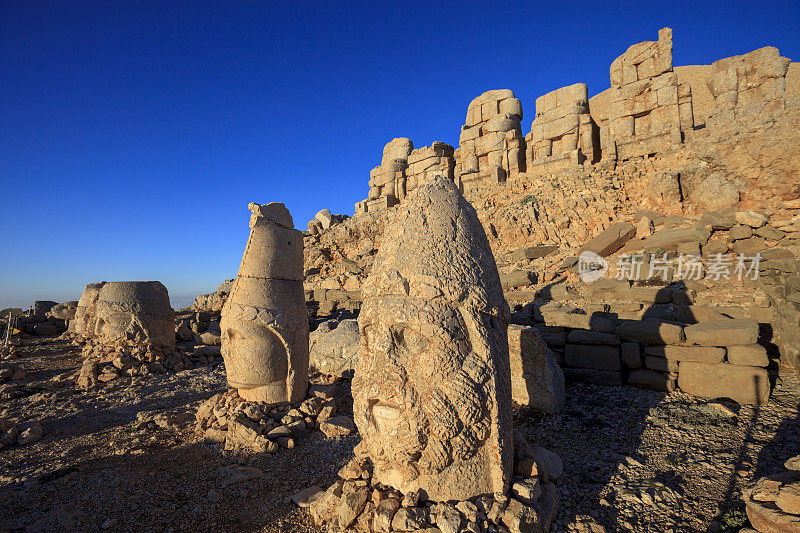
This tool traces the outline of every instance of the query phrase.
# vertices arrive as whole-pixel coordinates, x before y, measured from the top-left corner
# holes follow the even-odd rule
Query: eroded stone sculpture
[[[78,302],[75,313],[74,320],[70,324],[70,331],[85,337],[93,337],[94,335],[96,320],[96,309],[101,289],[106,284],[105,280],[100,282],[87,284]]]
[[[96,303],[95,314],[94,336],[99,344],[112,345],[127,343],[150,348],[156,357],[175,352],[174,311],[171,307],[166,287],[158,281],[124,281],[104,283],[100,288]]]
[[[523,116],[522,105],[510,89],[489,90],[473,100],[468,107],[466,121],[461,130],[458,149],[455,153],[455,179],[461,191],[469,197],[472,191],[488,185],[505,182],[508,178],[524,169],[525,161],[524,137],[521,132],[520,121]]]
[[[237,277],[222,311],[221,324],[222,351],[229,384],[238,390],[240,396],[247,400],[273,403],[286,402],[298,402],[304,398],[307,390],[309,353],[309,328],[303,288],[303,236],[294,226],[292,216],[282,203],[259,204],[251,203],[250,234]]]
[[[453,180],[455,163],[453,147],[438,140],[429,146],[413,149],[413,142],[407,138],[396,138],[385,145],[380,166],[371,169],[369,183],[369,197],[355,205],[356,214],[375,211],[392,207],[403,201],[414,189],[428,182],[436,175],[441,175]]]
[[[577,83],[550,92],[536,99],[536,117],[532,124],[530,133],[526,137],[527,163],[526,167],[529,172],[544,172],[556,170],[568,166],[582,164],[586,162],[592,163],[598,160],[600,155],[599,138],[599,130],[589,114],[588,87],[583,83]]]
[[[359,356],[352,385],[355,421],[363,438],[355,453],[368,457],[374,465],[373,479],[407,493],[421,488],[432,501],[463,500],[479,495],[506,491],[512,466],[513,447],[507,329],[509,310],[503,296],[496,264],[477,215],[450,180],[436,176],[431,182],[417,189],[400,207],[395,221],[389,226],[371,274],[363,286],[363,307],[358,319],[361,336]]]
[[[659,153],[682,143],[682,130],[691,130],[694,126],[690,85],[680,84],[673,69],[672,54],[673,43],[671,28],[661,28],[658,41],[648,41],[632,45],[626,52],[614,60],[610,68],[611,94],[608,128],[601,131],[604,158],[622,160]]]
[[[742,55],[721,59],[713,63],[714,73],[707,84],[714,98],[716,116],[730,118],[744,114],[751,116],[784,109],[786,97],[786,75],[791,60],[781,56],[776,47],[764,47]]]

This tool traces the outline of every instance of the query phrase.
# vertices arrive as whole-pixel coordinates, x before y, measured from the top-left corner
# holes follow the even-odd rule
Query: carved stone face
[[[273,401],[284,401],[287,396],[286,390],[289,371],[289,355],[284,338],[277,329],[264,325],[256,320],[244,320],[241,315],[233,318],[224,315],[221,326],[228,379],[231,386],[239,389],[243,397],[248,395],[248,390],[258,388],[264,393],[263,398],[269,397]]]
[[[487,414],[489,402],[482,390],[482,383],[488,376],[478,364],[469,339],[467,324],[459,311],[443,301],[433,303],[394,296],[373,299],[365,302],[359,320],[362,336],[361,354],[354,382],[354,413],[377,475],[382,482],[397,487],[415,487],[420,476],[435,475],[457,459],[467,458],[488,436],[489,430]],[[370,376],[369,383],[359,381],[359,376]]]

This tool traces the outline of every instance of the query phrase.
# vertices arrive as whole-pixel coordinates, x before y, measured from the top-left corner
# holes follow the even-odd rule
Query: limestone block
[[[757,344],[750,344],[741,346],[728,346],[727,351],[727,359],[730,364],[763,367],[769,366],[769,360],[766,348]]]
[[[612,254],[618,250],[629,240],[635,236],[636,232],[636,228],[632,223],[618,221],[614,223],[601,233],[583,246],[582,251],[590,251],[604,257]]]
[[[664,358],[673,361],[692,361],[710,363],[721,363],[725,357],[725,349],[716,347],[690,346],[677,346],[673,345],[659,346],[649,346],[645,348],[645,353],[652,356]]]
[[[759,331],[758,323],[749,319],[732,319],[706,322],[684,327],[687,342],[707,346],[726,346],[756,344]]]
[[[553,353],[549,350],[536,329],[513,325],[509,325],[508,335],[511,376],[512,399],[518,404],[530,407],[549,414],[555,414],[562,409],[565,400],[564,379],[563,373]]]
[[[363,439],[355,453],[369,457],[374,467],[373,480],[408,493],[421,488],[432,501],[465,500],[478,495],[507,491],[511,475],[513,446],[507,328],[509,312],[502,292],[494,258],[475,211],[458,191],[453,182],[437,176],[401,205],[392,223],[388,226],[371,273],[362,287],[363,305],[358,320],[362,338],[352,386],[354,420]]]
[[[684,340],[684,328],[678,325],[670,323],[651,320],[636,321],[632,320],[622,321],[617,330],[622,340],[640,342],[650,344],[681,344]]]
[[[763,404],[768,400],[770,393],[770,383],[767,371],[762,368],[721,363],[713,364],[686,361],[679,364],[679,372],[678,385],[686,393],[711,399],[728,398],[743,404]]]
[[[283,204],[270,203],[265,206],[250,204],[251,213],[250,234],[239,271],[228,298],[222,310],[221,333],[222,352],[229,384],[239,390],[239,395],[249,401],[280,402],[296,402],[304,398],[307,389],[309,336],[307,312],[303,287],[303,241],[300,232],[292,228],[291,216]],[[266,207],[282,216],[269,218],[263,215]]]

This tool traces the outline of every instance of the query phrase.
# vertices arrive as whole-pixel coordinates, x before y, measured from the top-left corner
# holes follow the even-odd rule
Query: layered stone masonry
[[[370,185],[369,197],[355,205],[356,214],[376,211],[389,208],[404,200],[411,191],[429,182],[437,174],[453,180],[455,163],[453,147],[440,141],[434,142],[431,146],[414,149],[412,140],[405,138],[395,138],[384,146],[381,164],[370,172],[369,187]]]
[[[682,130],[688,130],[694,127],[691,106],[691,90],[689,86],[679,84],[677,76],[673,71],[672,50],[672,29],[664,28],[659,31],[659,40],[642,42],[632,46],[612,63],[610,70],[611,92],[608,129],[604,133],[603,157],[614,160],[624,160],[662,152],[682,142]]]
[[[673,70],[672,29],[661,28],[658,40],[634,44],[613,62],[610,69],[611,94],[607,122],[597,125],[591,119],[586,84],[576,83],[548,93],[536,99],[536,116],[529,134],[523,138],[519,122],[523,115],[522,105],[510,89],[489,90],[469,103],[465,124],[461,128],[458,150],[437,157],[446,161],[437,163],[432,172],[454,179],[462,193],[472,202],[481,192],[518,181],[536,181],[553,172],[599,163],[605,168],[613,169],[618,162],[668,153],[681,146],[687,133],[695,128],[691,86],[680,81]],[[709,82],[716,110],[707,125],[713,128],[719,121],[733,117],[778,111],[785,107],[785,81],[789,60],[781,57],[776,48],[766,47],[746,54],[714,62],[715,75]],[[382,164],[371,172],[369,198],[356,204],[356,214],[388,209],[401,202],[413,185],[407,167],[413,163],[411,140],[400,137],[385,147]],[[707,187],[710,191],[732,187],[718,177]],[[664,194],[664,201],[682,201],[681,189]],[[734,197],[731,191],[723,190],[722,198]]]
[[[466,122],[462,127],[459,139],[459,147],[455,154],[455,179],[462,193],[469,198],[473,191],[483,186],[504,183],[509,177],[524,170],[525,158],[525,147],[520,122],[523,117],[522,104],[510,89],[489,90],[473,100],[468,106]]]
[[[576,166],[585,162],[593,163],[600,159],[599,130],[589,113],[588,89],[585,83],[579,83],[554,90],[536,99],[536,117],[531,126],[531,131],[525,138],[527,144],[526,157],[528,173],[552,172],[570,165]]]

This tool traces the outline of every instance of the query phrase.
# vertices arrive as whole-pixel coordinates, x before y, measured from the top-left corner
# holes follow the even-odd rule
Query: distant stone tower
[[[358,320],[361,333],[359,356],[352,385],[354,419],[363,438],[355,453],[369,457],[374,465],[373,480],[396,488],[405,493],[422,488],[432,501],[465,500],[481,494],[504,493],[510,481],[513,457],[510,372],[507,333],[509,310],[503,294],[495,261],[476,213],[451,180],[439,176],[415,190],[401,206],[393,223],[388,227],[372,271],[363,288],[364,303]]]
[[[221,324],[221,344],[229,384],[238,390],[241,397],[247,400],[273,403],[301,401],[307,392],[309,354],[309,327],[303,287],[303,238],[301,232],[295,229],[290,213],[282,203],[257,204],[250,202],[250,234],[237,277],[222,311]]]

